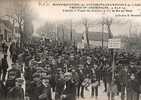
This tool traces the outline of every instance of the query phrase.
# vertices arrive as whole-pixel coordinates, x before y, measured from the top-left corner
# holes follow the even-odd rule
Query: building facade
[[[0,41],[6,40],[4,41],[10,41],[11,40],[13,35],[12,34],[13,32],[12,31],[13,27],[10,21],[6,20],[4,20],[0,19]]]

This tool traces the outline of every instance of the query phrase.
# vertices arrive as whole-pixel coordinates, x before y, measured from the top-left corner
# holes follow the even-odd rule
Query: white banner
[[[108,48],[113,49],[120,49],[121,47],[121,39],[109,39],[108,42]]]

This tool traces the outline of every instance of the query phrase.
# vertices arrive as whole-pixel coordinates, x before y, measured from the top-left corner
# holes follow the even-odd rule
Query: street
[[[101,84],[98,89],[98,96],[97,100],[108,100],[107,92],[104,92],[104,85],[102,80],[101,83]],[[90,95],[91,91],[91,86],[89,86],[87,91],[86,89],[84,93],[84,98],[79,97],[79,98],[76,99],[78,100],[96,100],[95,97],[91,97],[91,93]],[[10,57],[10,53],[8,51],[8,58],[7,59],[9,67],[8,70],[12,67],[11,66],[12,62]],[[122,100],[120,98],[120,94],[117,96],[115,96],[115,100]],[[3,56],[2,52],[1,51],[0,54],[0,60]],[[52,93],[52,96],[53,100],[54,100],[55,93]],[[23,86],[22,86],[25,91],[25,82],[24,82]],[[23,73],[21,73],[22,78],[25,80],[24,77]],[[141,96],[140,99],[141,100]]]
[[[104,92],[104,86],[102,81],[101,80],[101,85],[99,86],[98,93],[98,100],[108,100],[107,94],[108,93]],[[90,92],[91,94],[91,87],[88,87],[88,90],[85,90],[84,95],[85,98],[80,98],[82,97],[78,98],[76,99],[78,100],[95,100],[94,96],[92,99]],[[10,58],[9,52],[8,51],[8,56],[7,61],[8,59],[9,68],[8,69],[12,68],[11,67],[12,62]],[[120,100],[120,96],[116,96],[115,99],[116,100]],[[3,55],[1,51],[0,54],[0,59],[1,59]],[[23,86],[23,87],[25,91],[25,82]],[[52,98],[54,98],[54,94],[53,92]],[[22,73],[22,78],[24,78],[23,74]]]
[[[91,86],[88,87],[88,90],[85,90],[84,94],[84,98],[79,97],[79,98],[76,99],[78,100],[108,100],[107,92],[104,92],[104,85],[102,80],[101,83],[99,84],[101,84],[98,89],[98,97],[99,98],[95,99],[95,97],[91,97],[91,93],[90,95],[91,91]],[[8,70],[11,69],[12,59],[11,61],[9,50],[8,52],[7,55],[8,53],[8,58],[7,59],[9,67]],[[120,97],[120,92],[118,96],[115,96],[115,100],[121,100]],[[54,96],[55,98],[55,93],[52,93],[52,96],[53,100],[55,99]],[[0,54],[0,60],[3,56],[2,52],[1,51]],[[25,92],[25,82],[24,83],[23,86],[22,86]],[[21,73],[21,75],[24,80],[25,81],[24,77],[23,73]],[[140,99],[138,100],[141,100],[141,96],[140,94]]]
[[[101,85],[99,86],[98,93],[98,100],[108,100],[107,94],[108,93],[104,92],[104,86],[102,81],[101,80]],[[88,87],[88,92],[86,89],[84,95],[85,98],[80,98],[82,97],[76,99],[79,100],[95,100],[94,97],[92,99],[90,92],[91,94],[91,87]],[[8,53],[8,57],[7,61],[8,59],[9,68],[10,70],[12,62],[10,58],[9,51]],[[116,96],[115,99],[116,100],[120,100],[120,96]],[[2,53],[1,51],[0,53],[0,59],[1,59],[3,54]],[[25,83],[23,86],[24,90],[25,88]],[[51,96],[54,98],[54,95]],[[22,73],[22,77],[23,79],[23,75]],[[54,94],[54,93],[53,92],[53,94]]]

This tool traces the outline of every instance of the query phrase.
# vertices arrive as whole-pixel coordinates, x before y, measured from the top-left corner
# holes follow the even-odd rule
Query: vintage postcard
[[[0,0],[0,100],[141,100],[140,92],[141,93],[141,0]]]

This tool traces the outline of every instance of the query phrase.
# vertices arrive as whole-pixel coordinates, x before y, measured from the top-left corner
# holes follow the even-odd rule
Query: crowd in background
[[[33,41],[26,44],[22,48],[15,42],[11,42],[9,47],[4,41],[2,46],[3,58],[1,59],[0,68],[1,81],[0,82],[0,97],[4,100],[25,100],[23,99],[32,100],[75,100],[81,98],[85,98],[85,91],[91,92],[91,97],[97,100],[99,99],[99,87],[104,84],[103,92],[106,92],[108,100],[114,100],[114,96],[121,95],[121,100],[125,100],[125,96],[129,100],[139,100],[140,88],[141,81],[140,78],[141,75],[139,67],[140,65],[141,56],[137,56],[135,52],[133,53],[125,51],[114,51],[104,48],[96,48],[92,49],[88,48],[82,49],[78,49],[74,44],[70,44],[58,42],[49,41],[49,40],[42,41],[38,41]],[[8,50],[10,53],[10,57],[12,61],[11,67],[10,69],[7,60],[8,54]],[[22,87],[25,82],[25,88]],[[113,58],[114,60],[114,66],[113,63]]]

